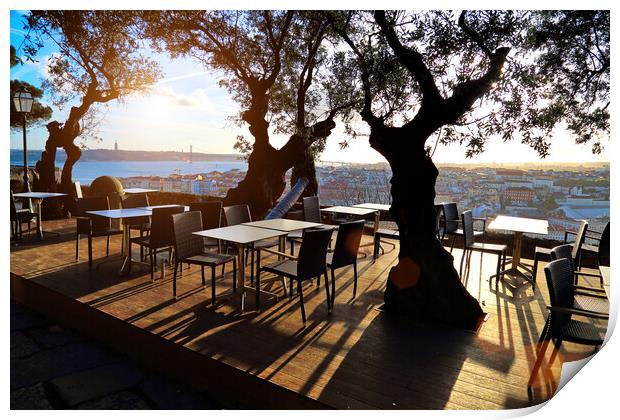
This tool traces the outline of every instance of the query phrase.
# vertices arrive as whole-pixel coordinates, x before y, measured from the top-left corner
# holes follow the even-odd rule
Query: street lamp
[[[27,142],[26,131],[26,114],[31,112],[34,101],[32,94],[23,88],[22,90],[17,91],[13,97],[13,101],[16,111],[22,115],[23,141],[24,170],[23,178],[25,191],[29,192],[30,188],[28,176]]]

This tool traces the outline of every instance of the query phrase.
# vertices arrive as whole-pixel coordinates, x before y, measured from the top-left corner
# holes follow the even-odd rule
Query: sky
[[[195,60],[183,58],[172,60],[165,54],[152,55],[162,66],[164,77],[146,94],[139,94],[128,97],[121,103],[114,101],[100,108],[103,116],[97,132],[100,141],[90,140],[85,145],[89,148],[113,148],[116,141],[120,150],[179,150],[188,151],[191,144],[194,152],[213,153],[236,153],[233,148],[237,135],[251,136],[246,128],[237,126],[227,118],[237,114],[239,109],[226,90],[218,86],[218,75],[206,69]],[[500,139],[491,138],[486,142],[486,151],[472,159],[465,159],[465,148],[457,145],[438,146],[433,158],[438,163],[484,163],[539,162],[540,158],[534,150],[516,140],[505,142]],[[338,124],[332,135],[328,138],[325,150],[319,158],[324,161],[370,163],[385,161],[381,155],[369,147],[366,137],[359,137],[349,142],[349,147],[343,151],[338,144],[349,137],[344,133],[342,124]],[[608,161],[607,146],[601,155],[592,155],[589,145],[576,145],[568,132],[559,132],[552,140],[551,154],[545,162],[567,162]],[[38,87],[45,77],[47,60],[54,51],[49,45],[39,51],[39,62],[19,64],[10,70],[10,79],[22,79]],[[10,11],[10,41],[16,48],[20,46],[24,36],[21,12]],[[48,133],[45,128],[39,127],[28,130],[28,146],[31,150],[43,148]],[[22,149],[22,135],[20,130],[11,133],[10,140],[11,148]],[[282,146],[287,140],[286,136],[272,136],[272,144],[276,147]],[[68,111],[54,108],[53,118],[62,122]],[[366,132],[364,123],[360,120],[359,127]]]

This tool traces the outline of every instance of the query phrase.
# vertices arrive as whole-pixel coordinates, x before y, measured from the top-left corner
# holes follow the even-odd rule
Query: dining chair
[[[23,235],[22,223],[26,223],[28,227],[27,231],[30,235],[31,225],[31,221],[37,217],[37,213],[30,210],[30,208],[24,208],[18,209],[12,189],[10,192],[10,212],[11,230],[11,234],[16,240],[21,238]],[[31,200],[27,200],[28,203]]]
[[[150,274],[152,281],[154,278],[154,270],[156,265],[158,253],[167,251],[170,255],[174,245],[174,237],[172,221],[172,215],[184,212],[184,206],[171,206],[173,207],[153,208],[151,219],[151,228],[149,236],[139,237],[132,238],[129,243],[129,254],[131,257],[131,248],[132,244],[136,244],[149,250],[150,266]],[[131,258],[129,258],[129,270],[131,270]]]
[[[96,196],[92,197],[78,198],[76,202],[77,215],[76,220],[76,248],[75,259],[79,261],[79,248],[81,235],[86,235],[88,238],[88,253],[89,267],[92,267],[92,238],[106,236],[106,256],[109,256],[109,250],[110,236],[120,234],[122,234],[122,230],[113,226],[110,218],[92,215],[85,212],[100,210],[110,210],[109,201],[107,196]]]
[[[585,239],[585,234],[588,228],[588,223],[584,220],[575,234],[576,236],[575,242],[571,245],[572,249],[572,257],[575,267],[578,267],[578,264],[581,247]],[[535,249],[532,271],[532,281],[535,286],[536,282],[536,278],[538,269],[538,264],[540,260],[551,260],[551,249],[537,246]]]
[[[236,260],[235,256],[225,254],[206,252],[204,246],[203,238],[192,233],[203,230],[201,211],[191,211],[189,212],[172,214],[172,226],[173,230],[175,255],[174,262],[173,287],[173,296],[177,300],[177,274],[179,265],[185,262],[189,264],[198,265],[201,267],[201,275],[203,288],[206,288],[205,276],[204,267],[211,267],[211,295],[212,305],[216,304],[215,273],[215,268],[220,265],[224,267],[229,262],[233,262],[233,293],[236,289]]]
[[[190,212],[197,211],[201,212],[202,229],[205,230],[219,228],[221,225],[222,205],[222,201],[207,201],[205,202],[194,202],[189,204],[189,208]],[[221,251],[221,242],[218,240],[210,238],[203,238],[205,247],[217,247],[219,253]]]
[[[553,362],[564,340],[570,342],[585,345],[593,345],[597,351],[604,339],[604,332],[591,323],[573,319],[573,316],[580,316],[593,319],[608,319],[608,315],[576,309],[574,305],[573,269],[570,259],[565,258],[550,262],[544,270],[550,297],[550,306],[547,306],[549,313],[537,345],[536,360],[527,385],[528,393],[531,393],[533,384],[544,357],[545,353],[550,342],[554,343],[554,349],[549,361],[550,366]]]
[[[332,229],[316,229],[312,230],[305,230],[303,236],[298,256],[288,254],[258,247],[257,251],[256,304],[256,309],[260,310],[260,276],[261,272],[267,272],[290,279],[290,292],[292,293],[293,281],[297,280],[297,291],[300,302],[300,308],[304,326],[306,322],[302,282],[308,280],[321,276],[325,276],[325,287],[328,311],[331,312],[332,308],[330,297],[326,258],[329,241],[332,235]],[[274,254],[285,258],[261,267],[260,254],[262,251]]]
[[[469,210],[462,213],[461,217],[462,221],[463,243],[464,241],[463,252],[460,264],[459,275],[462,280],[463,264],[465,261],[465,269],[468,279],[472,252],[475,251],[497,255],[497,263],[496,274],[489,278],[490,284],[492,278],[496,276],[496,289],[498,284],[500,276],[500,272],[505,268],[507,250],[507,246],[503,245],[475,242],[475,235],[473,225],[473,219],[472,212]]]
[[[446,234],[452,236],[452,239],[450,249],[450,253],[452,253],[456,238],[465,236],[463,230],[459,225],[460,222],[457,203],[453,202],[442,204],[443,210],[443,220],[444,224],[441,239],[442,241]],[[483,227],[481,231],[474,229],[472,234],[474,238],[480,236],[484,240],[484,234],[486,227],[486,219],[482,218],[472,218],[472,220],[482,222]]]
[[[121,208],[125,209],[143,207],[148,207],[149,203],[147,194],[127,194],[120,199]],[[143,217],[138,217],[129,219],[129,223],[125,225],[129,230],[129,237],[131,242],[131,230],[139,230],[139,237],[144,237],[151,229],[150,216],[145,216]],[[144,261],[144,247],[140,246],[140,260]]]
[[[331,305],[333,309],[335,298],[335,270],[352,265],[354,274],[353,298],[356,298],[358,276],[357,267],[357,256],[364,228],[365,220],[359,220],[350,222],[342,223],[339,227],[335,246],[333,252],[328,252],[326,256],[327,267],[331,272]],[[320,282],[318,282],[316,287],[320,286]]]
[[[609,313],[609,303],[603,288],[596,288],[584,286],[577,285],[577,277],[590,277],[599,278],[602,284],[602,276],[575,270],[574,262],[572,258],[572,249],[571,245],[561,245],[551,249],[551,255],[552,261],[563,259],[568,259],[570,263],[571,269],[573,274],[571,279],[575,293],[575,308],[602,313]]]
[[[319,197],[317,196],[312,196],[308,197],[303,197],[302,201],[303,203],[303,209],[304,221],[309,222],[317,223],[321,223],[321,217]],[[303,231],[295,231],[287,234],[287,239],[290,243],[291,250],[291,254],[294,254],[294,246],[296,242],[299,243],[303,235]]]
[[[610,266],[610,222],[607,222],[602,232],[597,231],[589,228],[586,230],[584,242],[582,244],[580,257],[585,252],[595,255],[596,261],[599,265]],[[568,243],[568,235],[573,233],[568,231],[565,234],[565,243]],[[578,267],[581,268],[581,258],[579,258]],[[589,243],[585,240],[589,240],[596,243]]]

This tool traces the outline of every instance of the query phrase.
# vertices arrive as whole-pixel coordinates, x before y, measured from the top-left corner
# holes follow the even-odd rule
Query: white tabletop
[[[158,205],[152,206],[136,207],[139,209],[151,211],[154,209],[161,208],[163,208],[176,207],[181,205],[171,204],[167,204],[169,205]],[[182,206],[184,207],[184,211],[189,211],[189,206]]]
[[[21,198],[40,199],[51,198],[56,197],[65,196],[68,194],[62,193],[61,193],[39,192],[27,192],[23,193],[20,193],[14,194],[14,197]]]
[[[548,234],[548,221],[544,220],[527,218],[501,215],[499,215],[489,224],[488,229],[493,230],[500,230],[527,233],[540,234],[544,235]]]
[[[259,241],[264,239],[268,239],[280,236],[286,235],[286,232],[275,230],[244,225],[237,225],[224,227],[194,232],[193,234],[204,237],[221,240],[241,244],[247,244]]]
[[[98,216],[114,219],[130,218],[139,217],[151,216],[153,211],[137,208],[129,208],[127,209],[120,209],[102,210],[86,211],[86,213]]]
[[[373,213],[378,210],[374,209],[371,209],[358,207],[338,206],[326,208],[321,209],[321,211],[346,214],[362,216],[367,215]]]
[[[382,211],[389,211],[391,206],[386,204],[370,203],[362,203],[364,204],[359,204],[352,206],[356,208],[361,208],[377,210]]]
[[[320,227],[324,225],[318,223],[295,220],[279,218],[274,219],[264,220],[242,223],[243,225],[269,229],[281,231],[286,232],[290,232],[309,228]]]
[[[149,193],[150,192],[155,192],[159,191],[154,189],[134,188],[126,188],[128,189],[124,189],[124,193],[129,194]]]

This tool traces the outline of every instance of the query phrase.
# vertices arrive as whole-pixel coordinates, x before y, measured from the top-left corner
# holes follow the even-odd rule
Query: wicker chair
[[[441,241],[447,235],[451,235],[452,239],[450,249],[450,253],[452,251],[457,237],[463,237],[464,235],[463,229],[459,227],[460,220],[457,205],[456,203],[442,203],[444,217],[443,218],[443,228],[441,237]],[[473,221],[478,221],[482,222],[483,227],[482,231],[473,230],[473,238],[480,236],[484,239],[484,232],[486,228],[486,219],[482,218],[472,218]]]
[[[574,285],[575,297],[574,308],[601,313],[608,314],[609,310],[609,303],[606,297],[604,289],[594,288],[577,285],[577,277],[592,277],[599,278],[602,283],[602,276],[593,274],[576,271],[572,257],[571,245],[562,245],[556,247],[551,250],[552,261],[563,259],[568,259],[571,264],[571,269],[573,274],[572,279]]]
[[[462,258],[461,258],[459,274],[462,279],[463,268],[463,264],[465,261],[465,269],[468,279],[471,259],[472,251],[478,251],[484,253],[490,253],[498,256],[496,274],[489,279],[490,282],[493,277],[496,277],[496,289],[500,276],[500,271],[504,269],[506,261],[507,247],[506,245],[501,245],[475,242],[475,234],[473,226],[473,221],[472,212],[469,210],[462,213],[462,228],[464,246]]]
[[[150,266],[151,270],[150,274],[152,279],[154,279],[154,271],[156,264],[157,254],[163,251],[167,251],[170,253],[174,245],[174,238],[172,222],[172,215],[184,212],[184,206],[171,206],[173,207],[157,208],[153,209],[151,220],[151,227],[150,235],[141,237],[132,238],[129,243],[130,248],[129,253],[131,256],[131,245],[135,243],[149,250]],[[131,271],[131,257],[129,260],[129,268]]]
[[[127,194],[121,198],[121,208],[126,209],[130,208],[145,207],[149,206],[148,198],[146,194]],[[138,230],[140,238],[146,236],[145,234],[149,232],[151,228],[150,217],[147,216],[143,217],[130,218],[130,223],[125,226],[129,229],[129,236],[131,241],[131,230]],[[144,261],[144,247],[140,247],[140,260]]]
[[[89,267],[92,267],[92,238],[106,236],[106,256],[109,256],[109,251],[110,235],[122,234],[122,230],[112,226],[111,219],[87,214],[86,211],[105,210],[109,210],[109,201],[107,196],[95,196],[97,197],[78,198],[76,201],[77,215],[76,220],[77,224],[76,233],[76,250],[75,259],[79,260],[79,247],[81,235],[88,235],[88,251]]]
[[[580,254],[581,247],[585,239],[585,234],[588,228],[588,222],[583,221],[580,227],[576,233],[575,231],[576,239],[572,247],[572,258],[575,265],[573,266],[577,267]],[[547,260],[551,260],[551,248],[537,247],[536,246],[535,250],[533,266],[532,271],[532,282],[536,285],[536,277],[538,269],[538,264],[541,259]],[[566,239],[566,232],[565,237]]]
[[[13,193],[12,189],[10,192],[10,207],[11,235],[17,240],[21,238],[23,233],[22,224],[27,222],[28,228],[27,232],[29,233],[31,229],[31,221],[38,217],[37,213],[33,212],[28,208],[17,209],[17,207]]]
[[[317,196],[312,196],[310,197],[304,197],[302,201],[303,201],[303,209],[304,219],[306,222],[321,223],[321,217],[319,197]],[[291,250],[291,254],[294,254],[294,246],[296,242],[300,243],[303,235],[302,231],[295,231],[287,234],[287,239],[290,243]]]
[[[272,273],[290,279],[290,290],[292,294],[293,281],[297,280],[297,290],[300,301],[300,307],[304,326],[306,322],[306,317],[303,297],[302,282],[323,275],[325,278],[325,284],[328,312],[332,309],[329,291],[329,282],[327,274],[326,256],[329,241],[332,235],[332,229],[318,229],[314,230],[304,230],[303,237],[298,256],[291,255],[267,249],[257,248],[258,260],[256,284],[257,288],[256,297],[256,307],[258,311],[260,307],[260,273],[264,271]],[[261,251],[272,253],[286,258],[285,259],[271,263],[263,267],[260,264],[260,255]]]
[[[203,238],[192,234],[203,229],[201,212],[197,211],[191,211],[189,212],[176,214],[172,215],[172,224],[173,228],[175,257],[174,262],[173,289],[173,296],[177,300],[177,289],[176,284],[178,267],[184,262],[190,264],[200,265],[201,269],[202,285],[206,288],[204,268],[206,266],[211,267],[211,287],[212,305],[216,304],[215,279],[215,268],[220,265],[225,266],[225,264],[232,261],[233,265],[233,291],[235,291],[236,285],[236,258],[230,255],[215,253],[205,252]]]
[[[595,346],[595,351],[603,343],[604,333],[590,323],[572,319],[573,315],[599,319],[608,319],[608,316],[592,312],[580,310],[575,308],[573,280],[573,267],[570,259],[565,258],[553,261],[545,267],[545,274],[550,296],[550,305],[546,308],[550,311],[537,344],[537,354],[535,363],[528,382],[528,393],[531,393],[531,388],[543,360],[544,355],[550,341],[554,341],[554,349],[549,362],[550,366],[553,362],[563,341],[573,342],[579,344]]]
[[[354,280],[353,297],[356,297],[358,275],[357,270],[357,256],[363,232],[365,222],[362,220],[357,221],[347,222],[341,224],[337,235],[335,247],[333,252],[328,252],[326,257],[327,267],[331,272],[332,284],[331,305],[333,309],[335,298],[335,269],[337,269],[352,265],[354,270]],[[317,287],[321,284],[318,282]]]
[[[190,203],[189,208],[190,211],[200,211],[201,215],[202,225],[203,230],[218,228],[221,226],[222,201],[209,201],[207,202],[198,202]],[[221,251],[221,246],[220,241],[210,238],[203,238],[205,247],[217,247],[219,253]]]
[[[610,222],[608,222],[602,232],[600,232],[590,229],[586,230],[585,238],[596,241],[596,244],[586,243],[584,239],[581,249],[581,253],[587,252],[595,254],[598,264],[601,265],[609,266],[610,252]],[[568,230],[565,234],[565,238],[564,242],[568,243],[568,235],[573,234]],[[581,258],[579,258],[578,267],[581,268]]]

